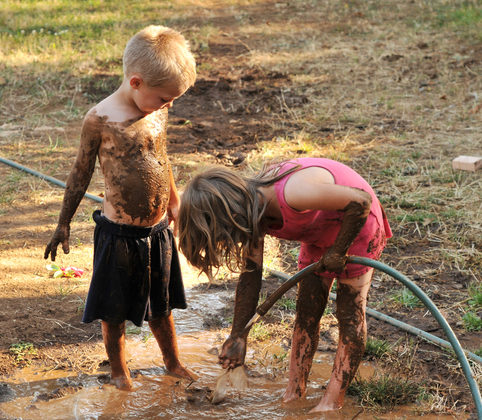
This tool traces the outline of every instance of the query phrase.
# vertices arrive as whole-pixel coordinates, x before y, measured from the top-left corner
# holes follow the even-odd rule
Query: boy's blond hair
[[[124,77],[128,77],[135,73],[139,75],[149,86],[156,87],[161,86],[167,83],[177,83],[182,87],[186,89],[194,84],[196,77],[196,73],[195,60],[192,54],[188,43],[182,34],[173,29],[162,26],[151,25],[140,31],[129,40],[124,51],[123,62]]]

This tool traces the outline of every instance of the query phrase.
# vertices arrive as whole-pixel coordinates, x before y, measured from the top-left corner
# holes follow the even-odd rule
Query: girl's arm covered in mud
[[[255,313],[261,288],[262,276],[263,254],[263,245],[262,242],[252,255],[246,259],[245,270],[240,275],[236,291],[234,313],[233,323],[230,337],[226,341],[223,346],[219,359],[224,368],[233,368],[243,364],[246,352],[246,344],[249,331],[245,329],[246,325]]]
[[[84,120],[77,156],[66,183],[66,188],[59,217],[58,225],[50,241],[47,246],[44,254],[44,258],[48,258],[49,253],[53,262],[56,256],[58,243],[61,243],[64,253],[69,253],[70,223],[87,189],[93,174],[97,155],[101,139],[100,130],[101,120],[93,113],[88,113]]]
[[[371,203],[371,196],[366,192],[359,190],[361,196],[366,195],[366,199],[360,202],[356,201],[351,201],[346,207],[342,209],[344,213],[343,219],[340,230],[333,244],[323,256],[320,262],[320,269],[335,272],[341,272],[346,264],[346,256],[349,248],[362,229],[366,221],[370,211]]]
[[[362,229],[370,212],[372,199],[369,193],[360,189],[334,184],[334,180],[322,173],[318,178],[318,174],[304,170],[294,174],[287,182],[284,193],[286,201],[290,206],[299,211],[310,210],[339,211],[344,212],[340,230],[333,244],[323,256],[319,264],[319,271],[341,272],[345,265],[347,251]]]

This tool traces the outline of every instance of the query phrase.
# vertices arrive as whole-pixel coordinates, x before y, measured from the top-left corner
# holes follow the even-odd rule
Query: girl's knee
[[[369,271],[359,276],[351,278],[341,279],[338,280],[338,284],[344,284],[348,285],[357,290],[363,291],[366,289],[368,289],[371,283],[372,278],[374,269],[372,267]]]

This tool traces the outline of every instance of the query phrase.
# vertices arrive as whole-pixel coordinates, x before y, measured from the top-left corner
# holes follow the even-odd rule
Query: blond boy
[[[101,319],[103,339],[111,367],[111,382],[120,389],[132,389],[132,383],[125,359],[125,321],[129,320],[139,326],[147,320],[162,352],[167,371],[190,380],[193,375],[180,363],[171,308],[186,308],[184,291],[177,253],[169,223],[177,220],[179,199],[166,149],[166,135],[168,108],[196,81],[195,61],[185,38],[175,30],[160,26],[148,26],[130,39],[125,49],[123,59],[124,79],[116,91],[91,109],[84,119],[77,157],[69,176],[57,227],[45,251],[45,258],[55,260],[57,247],[61,242],[64,253],[69,253],[70,222],[90,182],[97,156],[105,179],[105,194],[102,212],[96,211],[93,216],[96,225],[94,235],[94,270],[82,322]]]

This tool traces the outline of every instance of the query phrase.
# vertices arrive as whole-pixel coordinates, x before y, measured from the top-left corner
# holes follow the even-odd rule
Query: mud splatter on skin
[[[79,148],[76,159],[66,183],[67,185],[64,196],[64,200],[59,218],[59,225],[68,225],[70,222],[91,180],[95,165],[97,155],[101,141],[101,126],[106,122],[106,117],[98,117],[95,112],[87,114],[82,129]]]
[[[101,325],[104,344],[108,357],[111,368],[111,380],[110,382],[120,389],[128,390],[132,389],[132,384],[129,371],[126,364],[125,353],[125,322],[118,324],[107,323],[106,321],[102,321]]]
[[[247,259],[246,264],[246,271],[241,273],[236,290],[234,315],[233,324],[230,337],[225,343],[219,358],[220,363],[225,367],[223,363],[230,359],[230,367],[234,367],[243,363],[246,351],[246,341],[249,331],[245,331],[246,325],[255,313],[261,288],[262,276],[262,268],[252,260]]]
[[[56,257],[58,243],[62,243],[64,252],[69,253],[68,239],[70,235],[70,223],[87,189],[93,174],[97,157],[98,157],[105,181],[105,195],[103,209],[106,216],[114,222],[141,226],[151,226],[157,224],[166,212],[170,195],[170,166],[166,151],[167,109],[162,109],[141,118],[116,123],[108,122],[106,117],[99,117],[93,109],[85,117],[81,134],[79,150],[68,179],[57,227],[45,250],[44,259],[50,254],[53,261]]]
[[[246,325],[255,313],[261,287],[262,275],[262,268],[252,260],[248,259],[246,263],[246,270],[240,276],[236,291],[235,302],[235,310],[231,335],[234,337],[242,336]],[[246,331],[243,335],[247,336]]]
[[[102,140],[101,135],[101,129],[107,118],[96,116],[95,112],[91,112],[85,117],[82,129],[79,149],[74,163],[69,176],[66,182],[66,187],[58,224],[56,229],[50,241],[47,245],[44,254],[44,258],[48,258],[50,253],[53,262],[56,257],[58,243],[62,243],[64,253],[69,253],[69,246],[68,241],[70,234],[70,223],[76,210],[86,191],[93,174],[98,151]]]
[[[342,379],[342,389],[346,389],[354,376],[362,359],[364,353],[366,342],[366,329],[364,305],[360,300],[360,295],[352,286],[339,282],[337,290],[337,318],[339,323],[340,333],[340,344],[343,344],[347,349],[347,354],[351,355],[348,365],[348,370],[344,367],[348,364],[341,360],[340,369],[337,373]]]
[[[115,222],[147,226],[156,224],[167,210],[170,190],[170,176],[166,145],[167,119],[167,109],[162,109],[137,120],[129,121],[122,123],[105,123],[101,129],[102,140],[99,150],[99,160],[105,179],[105,196],[104,211],[108,217]]]
[[[291,352],[289,382],[288,387],[285,393],[285,398],[289,399],[303,396],[306,390],[306,386],[314,355],[318,346],[319,336],[320,320],[324,312],[333,280],[325,280],[315,275],[311,275],[300,281],[298,293],[296,315],[292,341],[292,348]]]
[[[372,240],[370,240],[367,249],[367,253],[370,254],[375,250],[378,249],[380,242],[382,239],[380,228],[378,227],[374,236]]]
[[[371,198],[369,194],[359,189],[359,191],[363,198],[361,202],[355,201],[351,201],[346,207],[341,210],[344,214],[340,230],[332,246],[324,255],[322,259],[323,265],[322,269],[327,271],[340,273],[345,265],[347,251],[362,229],[369,215],[371,204]]]

